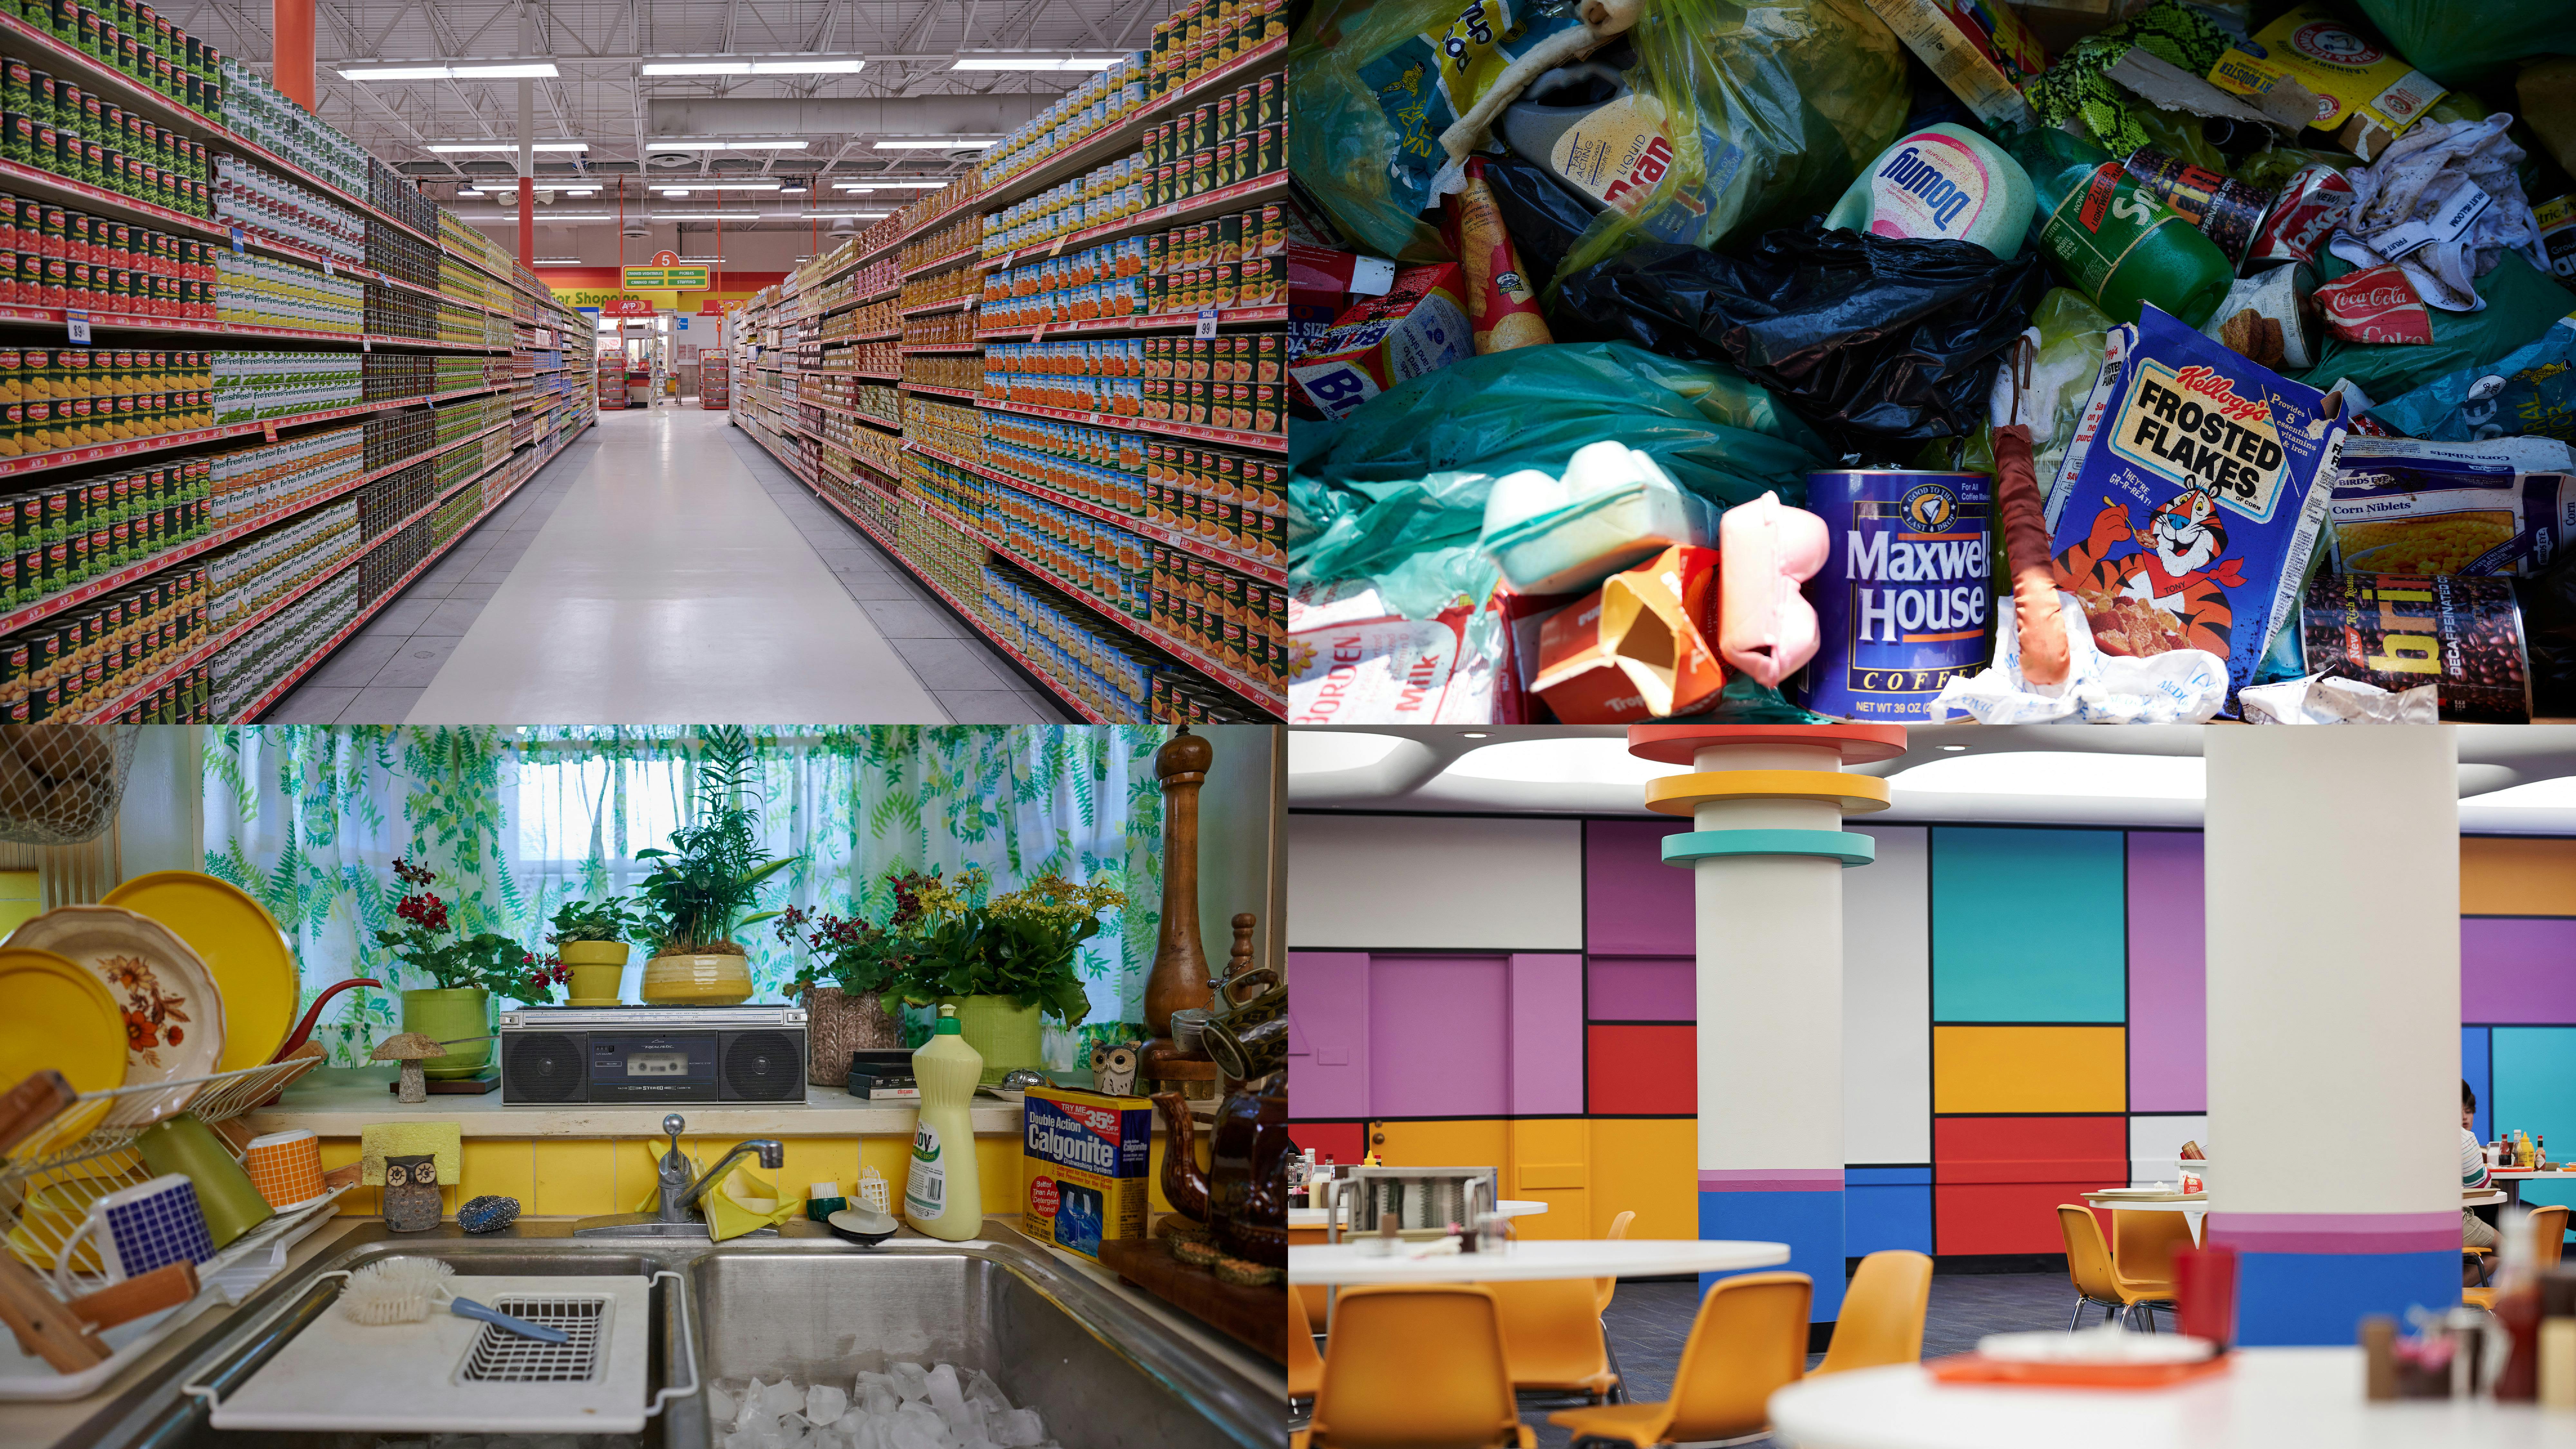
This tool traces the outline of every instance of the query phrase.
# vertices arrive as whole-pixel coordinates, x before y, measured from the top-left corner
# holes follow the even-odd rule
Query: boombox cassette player
[[[754,1005],[729,1007],[657,1006],[592,1008],[548,1007],[506,1009],[500,1013],[498,1039],[503,1104],[801,1102],[806,1091],[807,1011],[794,1005]]]

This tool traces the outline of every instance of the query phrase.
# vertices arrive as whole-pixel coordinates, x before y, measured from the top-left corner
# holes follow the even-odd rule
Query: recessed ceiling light
[[[520,149],[515,142],[440,143],[428,145],[426,149],[435,154],[513,153]],[[548,153],[579,153],[588,151],[587,143],[575,141],[542,141],[533,143],[530,148],[533,152]]]
[[[1974,794],[2143,799],[2199,800],[2205,797],[2204,761],[2196,756],[2137,755],[2079,751],[2059,752],[2006,751],[1924,762],[1886,777],[1892,790]]]
[[[977,55],[958,57],[951,68],[962,71],[990,71],[1081,72],[1102,70],[1118,63],[1126,57],[1084,57],[1080,58],[1026,57],[1003,55]]]
[[[1406,743],[1403,737],[1356,730],[1323,729],[1290,731],[1288,738],[1288,768],[1290,774],[1316,774],[1364,768],[1382,761]]]
[[[1483,739],[1491,737],[1488,733],[1481,732],[1461,732],[1461,738],[1470,739]]]
[[[874,144],[874,149],[887,150],[947,149],[984,149],[998,144],[998,138],[951,138],[947,139],[912,139],[879,141]]]
[[[1963,752],[1969,749],[1967,745],[1957,744],[1945,744],[1938,747],[1944,752]]]
[[[1483,745],[1452,762],[1443,773],[1465,778],[1542,783],[1631,784],[1688,770],[1639,758],[1629,753],[1624,737],[1585,736],[1516,739]]]

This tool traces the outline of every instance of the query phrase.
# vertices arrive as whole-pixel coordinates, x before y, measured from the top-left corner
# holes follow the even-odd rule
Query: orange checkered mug
[[[319,1159],[319,1139],[311,1130],[298,1129],[257,1136],[246,1146],[242,1163],[257,1190],[272,1207],[281,1211],[302,1206],[324,1195],[326,1191]]]

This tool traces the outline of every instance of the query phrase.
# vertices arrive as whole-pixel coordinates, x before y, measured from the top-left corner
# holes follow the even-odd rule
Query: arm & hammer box
[[[1147,1229],[1152,1107],[1147,1098],[1114,1096],[1065,1088],[1030,1088],[1024,1099],[1023,1233],[1097,1261],[1103,1239],[1142,1239]]]

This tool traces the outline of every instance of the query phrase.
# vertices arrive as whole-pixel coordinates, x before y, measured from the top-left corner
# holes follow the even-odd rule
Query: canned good
[[[1821,713],[1869,721],[1926,719],[1929,703],[1952,678],[1973,674],[1988,662],[1992,587],[1989,564],[1991,479],[1987,474],[1855,469],[1810,473],[1808,508],[1824,519],[1830,543],[1826,564],[1803,588],[1818,614],[1820,649],[1789,685],[1803,703]]]

